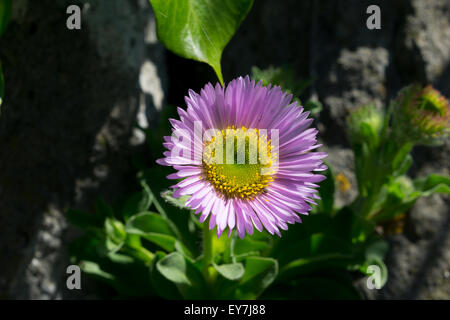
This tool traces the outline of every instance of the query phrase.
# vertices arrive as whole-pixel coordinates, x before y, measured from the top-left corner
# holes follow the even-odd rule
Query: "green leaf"
[[[125,228],[126,233],[141,235],[145,236],[150,233],[157,233],[169,235],[174,235],[168,222],[163,217],[156,213],[150,212],[142,212],[138,214],[131,217],[127,222]]]
[[[236,239],[234,247],[234,256],[238,257],[252,252],[258,252],[266,250],[269,248],[269,244],[266,242],[253,239],[251,236],[247,236],[242,239]]]
[[[413,184],[415,189],[421,193],[421,196],[428,196],[437,193],[450,194],[450,177],[436,174],[432,174],[426,178],[422,178],[414,180]]]
[[[407,176],[401,176],[391,182],[387,187],[387,193],[385,201],[379,206],[380,208],[374,215],[374,220],[378,222],[391,219],[397,215],[403,213],[411,208],[420,196],[429,196],[436,193],[450,194],[450,178],[446,176],[442,176],[437,174],[433,174],[428,177],[416,179],[412,182]]]
[[[395,171],[393,173],[393,177],[398,177],[402,175],[405,175],[411,166],[413,162],[413,159],[411,155],[409,154],[407,154],[403,160],[403,162],[399,164]]]
[[[141,172],[139,175],[142,185],[147,188],[153,195],[153,203],[155,207],[161,215],[166,218],[170,225],[172,230],[176,234],[176,238],[182,241],[185,246],[196,256],[200,254],[198,243],[199,239],[195,228],[192,228],[192,220],[197,218],[193,216],[189,210],[181,210],[169,204],[161,198],[161,192],[168,189],[168,187],[174,183],[165,177],[172,172],[165,168],[157,167],[149,168]],[[151,191],[148,185],[152,186]]]
[[[148,268],[140,264],[126,263],[117,263],[117,257],[116,259],[116,263],[111,264],[107,267],[105,263],[99,263],[92,261],[84,260],[79,263],[81,270],[92,277],[106,283],[111,286],[121,295],[125,297],[150,297],[154,294],[149,282],[148,272]]]
[[[223,78],[221,70],[221,58],[223,50],[234,34],[248,13],[253,3],[253,0],[149,0],[155,13],[157,25],[157,34],[160,41],[170,50],[176,54],[188,59],[192,59],[209,64],[215,71],[221,83],[223,83]]]
[[[125,241],[126,237],[126,233],[123,225],[120,221],[110,218],[105,219],[105,229],[107,238],[106,239],[106,247],[108,251],[115,252],[119,250],[123,245]]]
[[[252,68],[252,79],[257,81],[261,80],[264,87],[270,84],[280,86],[285,93],[293,94],[295,100],[301,105],[300,101],[297,99],[308,86],[312,83],[312,79],[306,80],[299,80],[296,75],[294,67],[290,65],[285,65],[276,68],[270,65],[267,69],[260,69],[254,65]]]
[[[116,280],[115,276],[101,269],[100,265],[94,262],[90,261],[81,261],[79,264],[81,270],[86,273],[91,275],[99,279],[104,281],[109,284],[114,285],[114,281],[116,281]]]
[[[166,257],[166,254],[161,252],[156,252],[155,258],[150,268],[150,276],[153,286],[157,292],[160,296],[166,299],[183,299],[177,287],[174,283],[169,280],[158,271],[157,266],[158,262]]]
[[[184,298],[195,299],[206,297],[204,290],[205,290],[205,283],[200,271],[191,263],[187,260],[178,252],[174,252],[167,255],[156,263],[156,268],[158,272],[168,280],[175,284]]]
[[[335,191],[335,182],[334,175],[330,166],[331,165],[325,163],[328,167],[324,174],[327,178],[320,183],[319,192],[321,199],[318,203],[319,205],[318,210],[321,212],[331,214],[333,210],[334,197]]]
[[[373,241],[372,241],[368,244],[365,252],[366,260],[384,260],[389,248],[387,241],[381,238],[377,238]]]
[[[173,195],[173,191],[169,190],[164,190],[166,191],[161,192],[161,196],[165,201],[178,208],[182,209],[186,209],[185,204],[187,200],[188,200],[190,196],[189,195],[183,196],[182,196],[179,198],[174,198]]]
[[[186,262],[184,258],[181,254],[175,252],[166,256],[162,259],[157,262],[156,267],[161,274],[166,278],[171,281],[177,284],[182,284],[191,285],[192,283],[188,278],[186,274],[187,270],[187,266]]]
[[[178,241],[176,241],[175,244],[175,250],[180,253],[186,258],[191,260],[192,262],[194,257],[193,255],[189,250],[182,242]]]
[[[247,257],[245,265],[245,272],[236,289],[236,299],[256,299],[275,279],[278,273],[278,264],[276,260],[271,258],[257,257]]]
[[[134,215],[148,210],[152,203],[153,199],[153,195],[148,189],[144,187],[142,191],[135,193],[126,201],[122,210],[122,215],[126,221],[127,219]]]
[[[412,143],[406,143],[397,151],[394,158],[392,163],[392,167],[394,174],[394,176],[398,176],[404,174],[408,170],[412,163],[412,158],[409,154],[412,148]]]
[[[3,34],[6,28],[10,18],[11,14],[11,0],[0,0],[0,36]]]
[[[69,251],[72,263],[76,263],[77,261],[86,260],[95,260],[100,258],[99,247],[101,246],[100,239],[91,235],[86,235],[86,234],[81,237],[73,241],[69,246]]]
[[[323,107],[322,103],[320,101],[316,100],[308,100],[307,102],[303,104],[303,108],[304,107],[306,111],[308,111],[313,115],[319,114],[322,111]]]
[[[236,281],[242,278],[243,276],[245,271],[244,267],[242,263],[232,263],[230,264],[223,264],[221,265],[213,264],[214,267],[218,272],[221,275],[225,278],[232,281]]]
[[[144,234],[143,238],[159,246],[165,250],[169,252],[173,251],[175,250],[176,238],[166,235],[154,233],[149,233],[145,235]]]
[[[96,201],[95,207],[96,209],[96,213],[102,217],[104,218],[109,217],[114,217],[114,211],[112,207],[101,197],[99,197]]]
[[[355,257],[352,251],[350,244],[336,237],[331,236],[319,233],[320,234],[314,234],[310,237],[299,242],[288,250],[296,250],[298,258],[289,262],[280,269],[280,278],[283,280],[296,276],[323,269],[339,267],[346,267]]]
[[[175,250],[175,245],[177,240],[167,220],[159,215],[155,213],[149,212],[142,212],[142,213],[132,216],[128,221],[125,227],[125,231],[129,234],[138,235],[151,242],[159,246],[165,250],[170,252]]]

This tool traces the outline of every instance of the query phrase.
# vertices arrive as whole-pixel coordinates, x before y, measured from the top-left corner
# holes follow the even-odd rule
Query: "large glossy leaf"
[[[157,32],[159,40],[170,50],[176,54],[183,57],[207,63],[214,69],[220,81],[223,82],[220,62],[223,50],[234,34],[252,6],[254,0],[149,0],[154,10],[157,23]]]

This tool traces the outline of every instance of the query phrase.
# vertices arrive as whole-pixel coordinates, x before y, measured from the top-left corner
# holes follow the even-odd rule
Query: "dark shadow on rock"
[[[53,266],[52,277],[65,286],[65,269],[69,263],[67,253],[67,237],[71,238],[74,230],[68,229],[61,212],[74,205],[82,209],[92,209],[93,200],[100,194],[112,202],[135,186],[134,172],[130,162],[130,155],[134,152],[129,143],[139,104],[139,69],[114,68],[112,62],[99,56],[95,43],[89,33],[89,26],[84,23],[81,30],[69,31],[66,27],[65,7],[50,0],[28,1],[27,15],[20,22],[12,21],[6,34],[0,39],[0,56],[4,70],[6,85],[6,97],[0,120],[0,262],[0,298],[31,298],[40,294],[31,292],[33,285],[40,287],[47,298],[54,298],[54,292],[60,290],[42,283],[34,284],[25,279],[28,267],[34,263],[39,237],[50,237],[55,230],[45,230],[44,212],[59,211],[56,216],[58,232],[53,240],[55,246],[53,250],[50,238],[50,252],[43,252],[38,255],[52,255],[51,260],[59,265]],[[44,279],[34,279],[38,282]]]

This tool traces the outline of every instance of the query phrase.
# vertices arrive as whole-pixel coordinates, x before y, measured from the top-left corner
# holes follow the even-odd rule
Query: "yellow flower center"
[[[263,130],[255,129],[249,129],[242,127],[237,129],[233,126],[217,132],[209,141],[205,143],[203,154],[203,165],[205,178],[213,185],[216,190],[226,198],[252,199],[257,195],[264,192],[266,187],[273,181],[272,174],[275,172],[271,165],[275,162],[276,153],[271,152],[271,141],[267,139],[267,134]]]

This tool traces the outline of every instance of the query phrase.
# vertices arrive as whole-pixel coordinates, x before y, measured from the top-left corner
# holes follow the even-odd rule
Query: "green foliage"
[[[252,78],[257,81],[261,80],[263,85],[267,86],[270,84],[279,86],[288,94],[292,94],[294,99],[298,104],[303,106],[305,110],[311,112],[312,116],[318,114],[322,109],[322,105],[319,101],[313,100],[309,100],[304,103],[301,102],[299,97],[311,84],[313,80],[306,80],[302,81],[297,79],[296,75],[292,66],[287,65],[276,68],[272,66],[266,69],[261,69],[256,66],[252,67]]]
[[[226,264],[218,265],[214,264],[214,267],[220,275],[229,280],[233,281],[241,279],[245,272],[245,269],[242,263],[229,263],[231,264]]]
[[[348,118],[349,133],[355,156],[355,170],[360,196],[353,202],[353,208],[363,217],[378,223],[393,219],[409,210],[420,196],[428,196],[434,193],[449,193],[450,178],[437,175],[432,175],[412,181],[406,174],[412,163],[411,151],[414,146],[413,142],[399,138],[396,127],[392,127],[392,107],[383,115],[372,106],[368,105],[353,111]]]
[[[355,111],[348,118],[349,134],[355,157],[355,169],[359,193],[351,205],[340,208],[335,207],[335,182],[332,167],[323,172],[328,178],[320,183],[319,194],[321,198],[311,215],[302,217],[304,223],[291,225],[281,238],[276,238],[263,231],[241,239],[234,233],[217,238],[214,230],[209,230],[206,223],[201,225],[194,213],[185,206],[188,197],[174,198],[171,188],[173,182],[165,178],[171,171],[163,167],[147,168],[143,161],[137,165],[139,169],[138,180],[141,188],[116,207],[111,207],[102,199],[98,199],[93,214],[69,209],[67,216],[70,222],[86,232],[70,246],[71,259],[86,273],[112,287],[117,297],[159,297],[167,299],[255,299],[259,298],[282,299],[360,299],[359,294],[352,285],[353,277],[370,275],[375,266],[381,270],[381,285],[385,284],[388,278],[388,271],[384,261],[388,248],[387,242],[374,232],[377,224],[396,217],[410,209],[418,198],[436,193],[450,194],[450,178],[438,175],[412,180],[406,174],[412,163],[410,152],[414,146],[412,142],[400,140],[391,126],[391,108],[383,114],[370,104]],[[223,83],[220,62],[223,50],[252,6],[253,0],[150,0],[156,16],[158,37],[168,49],[181,56],[208,63]],[[264,85],[279,85],[301,104],[299,98],[312,81],[298,81],[292,68],[285,66],[280,68],[252,69],[254,79],[261,80]],[[175,114],[175,107],[163,109],[159,126],[145,131],[155,159],[162,154],[161,140],[164,135],[170,134],[167,120]],[[313,114],[319,113],[323,106],[317,101],[308,101],[302,105]],[[0,93],[3,94],[3,78]]]
[[[157,32],[159,40],[170,50],[176,54],[188,59],[192,59],[209,64],[215,71],[221,83],[223,83],[223,78],[221,68],[221,58],[223,50],[234,34],[250,10],[254,0],[169,0],[149,0],[154,10],[157,23]]]
[[[384,192],[380,195],[381,203],[374,209],[375,213],[373,214],[375,221],[380,221],[392,219],[398,215],[405,212],[411,208],[419,197],[425,196],[429,196],[436,193],[450,194],[450,178],[448,177],[433,174],[428,177],[412,180],[406,176],[401,176],[393,180],[385,186]]]
[[[11,12],[11,0],[0,0],[0,37],[5,31],[10,18]]]

